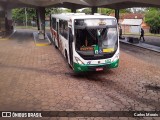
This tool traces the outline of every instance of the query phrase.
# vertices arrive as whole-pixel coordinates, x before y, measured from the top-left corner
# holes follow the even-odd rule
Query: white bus
[[[65,57],[70,66],[72,67],[75,72],[92,71],[102,71],[107,69],[114,68],[118,67],[119,61],[119,45],[118,28],[116,18],[110,16],[98,15],[88,15],[75,13],[72,13],[68,14],[57,14],[51,15],[51,29],[50,27],[53,42],[56,48],[58,48],[62,53]]]

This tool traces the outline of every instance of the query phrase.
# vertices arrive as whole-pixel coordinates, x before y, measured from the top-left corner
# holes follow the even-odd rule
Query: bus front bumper
[[[119,64],[119,59],[109,64],[94,65],[88,65],[84,64],[86,65],[82,64],[74,63],[74,71],[77,72],[93,71],[100,71],[109,69],[113,68],[117,68]]]

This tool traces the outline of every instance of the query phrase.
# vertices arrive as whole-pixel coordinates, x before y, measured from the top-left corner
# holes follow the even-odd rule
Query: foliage
[[[80,12],[82,13],[91,14],[92,12],[91,13],[91,8],[85,8]]]
[[[98,13],[100,13],[106,15],[110,15],[110,14],[115,12],[115,10],[114,9],[104,8],[100,8],[98,9]],[[120,9],[120,13],[131,13],[130,10],[126,9]]]
[[[109,14],[114,13],[114,9],[104,8],[98,8],[98,13],[100,13],[104,15],[111,15]],[[81,11],[82,13],[91,14],[92,12],[91,13],[91,8],[86,8]],[[120,13],[130,13],[130,10],[128,9],[122,9],[121,8]],[[79,10],[78,12],[80,12]]]
[[[128,9],[120,9],[120,13],[130,13],[132,12]]]
[[[154,30],[154,32],[158,31],[159,33],[160,25],[160,9],[156,8],[148,8],[146,13],[145,14],[145,22],[149,25],[150,25],[152,33]]]
[[[49,16],[51,14],[55,14],[66,13],[70,13],[72,11],[70,9],[66,9],[58,8],[46,8],[46,16]]]
[[[104,15],[109,15],[115,11],[113,9],[105,8],[98,8],[98,13],[100,13]]]
[[[36,21],[36,9],[32,8],[15,8],[17,9],[14,9],[12,10],[13,20],[19,23],[25,23],[26,16],[27,16],[27,19],[28,23],[31,23],[32,20]],[[70,12],[72,11],[68,9],[54,8],[46,8],[45,11],[46,12],[45,15],[48,16],[51,14],[65,13]],[[26,9],[26,15],[25,13],[25,9]]]
[[[12,10],[13,20],[21,22],[24,22],[25,20],[25,8],[17,8]],[[31,8],[26,8],[26,11],[27,17],[29,21],[36,17],[35,9]]]
[[[13,20],[18,21],[24,21],[25,18],[24,17],[25,11],[21,8],[17,9],[19,8],[15,9],[14,10],[13,8],[12,13]]]

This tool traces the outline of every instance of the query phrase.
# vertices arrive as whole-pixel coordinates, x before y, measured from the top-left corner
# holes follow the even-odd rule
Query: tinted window
[[[59,29],[60,33],[64,38],[68,39],[68,22],[66,21],[60,20],[59,23]]]
[[[52,18],[52,28],[56,30],[56,19],[54,18]]]

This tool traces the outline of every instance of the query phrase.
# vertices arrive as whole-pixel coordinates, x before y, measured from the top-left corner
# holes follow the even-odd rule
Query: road
[[[76,74],[71,70],[63,57],[58,50],[51,46],[36,47],[33,38],[32,31],[26,30],[18,30],[9,40],[0,40],[0,96],[1,94],[0,103],[0,111],[62,111],[66,110],[67,111],[127,111],[131,110],[142,111],[151,111],[160,110],[160,54],[155,52],[150,51],[136,47],[121,44],[120,63],[119,67],[117,69],[113,69],[103,72],[94,72],[82,74]],[[114,117],[108,118],[86,118],[80,117],[74,118],[59,117],[55,118],[42,118],[49,120],[57,119],[60,120],[72,120],[76,119],[85,120],[83,119],[92,120],[97,120],[101,119],[108,120],[135,120],[139,119],[146,120],[158,120],[158,117],[130,118],[125,117],[119,118]]]

